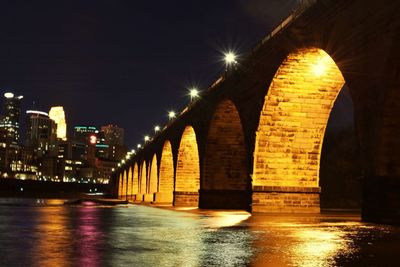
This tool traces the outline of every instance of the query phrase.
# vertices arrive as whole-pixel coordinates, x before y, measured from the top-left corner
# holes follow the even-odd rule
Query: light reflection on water
[[[359,221],[358,217],[351,216],[325,215],[291,216],[264,215],[250,216],[248,212],[234,211],[178,211],[130,205],[116,207],[82,206],[69,206],[57,205],[60,201],[46,201],[39,205],[34,200],[23,206],[19,200],[17,206],[0,206],[0,266],[190,266],[375,266],[390,265],[391,260],[396,257],[399,251],[400,231],[399,227],[366,224]]]

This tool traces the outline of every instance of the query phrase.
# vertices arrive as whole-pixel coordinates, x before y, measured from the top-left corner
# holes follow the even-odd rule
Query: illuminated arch
[[[172,203],[173,199],[174,183],[174,169],[172,149],[170,141],[166,140],[164,143],[160,162],[159,181],[159,191],[162,196],[161,202],[165,202]]]
[[[132,194],[134,195],[139,193],[139,168],[137,163],[135,163],[134,166],[133,171],[132,188]]]
[[[154,154],[151,164],[149,176],[148,194],[152,194],[157,192],[158,183],[157,166],[157,158],[156,154]]]
[[[284,186],[286,191],[292,188],[317,188],[319,184],[319,167],[322,144],[328,119],[335,100],[345,82],[339,69],[331,57],[321,49],[313,48],[299,50],[289,55],[280,66],[273,79],[265,99],[259,122],[256,138],[253,169],[253,186],[272,187],[276,189]]]
[[[147,180],[147,165],[146,161],[143,161],[141,165],[140,172],[139,186],[139,190],[140,194],[146,194],[147,186],[146,188]]]
[[[200,176],[199,157],[198,148],[195,131],[191,126],[187,126],[184,131],[182,135],[178,153],[177,165],[176,170],[176,178],[175,191],[182,192],[198,192],[200,183]]]
[[[131,196],[132,194],[132,167],[129,167],[129,168],[127,176],[127,195]]]
[[[118,197],[122,196],[123,188],[123,178],[122,173],[119,174],[118,183]]]
[[[202,182],[202,189],[211,190],[246,190],[248,183],[247,179],[246,160],[246,152],[243,131],[239,114],[233,102],[229,100],[225,100],[218,105],[211,121],[207,139],[204,166],[204,178]]]
[[[126,196],[127,192],[127,170],[124,170],[123,173],[123,181],[122,192],[122,196]]]

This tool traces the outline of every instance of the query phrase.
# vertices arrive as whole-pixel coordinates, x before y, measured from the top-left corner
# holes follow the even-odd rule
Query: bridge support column
[[[363,185],[362,221],[390,224],[400,224],[400,177],[377,176],[375,177],[368,177],[364,178]]]
[[[145,194],[143,198],[143,201],[146,202],[153,202],[154,200],[154,194]]]
[[[248,191],[242,190],[205,190],[200,190],[199,203],[199,208],[210,209],[243,209],[248,210],[249,208],[250,196]]]
[[[172,206],[173,200],[173,194],[171,193],[161,192],[157,192],[156,194],[155,192],[154,200],[156,204],[171,204]]]
[[[320,213],[320,187],[302,187],[280,186],[253,186],[252,201],[252,212],[291,213]]]
[[[174,201],[173,205],[175,206],[188,207],[198,207],[199,203],[199,193],[197,192],[191,192],[175,191],[174,194]]]
[[[137,202],[142,202],[143,200],[143,194],[136,194],[134,198],[134,201]]]

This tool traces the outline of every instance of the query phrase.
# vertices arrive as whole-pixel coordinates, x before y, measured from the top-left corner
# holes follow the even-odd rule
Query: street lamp
[[[199,91],[195,88],[193,88],[189,90],[189,93],[191,101],[196,98],[199,97]]]
[[[227,66],[233,65],[237,63],[237,58],[236,54],[231,51],[230,51],[226,53],[225,52],[224,59]]]
[[[158,133],[156,132],[160,131],[160,126],[156,125],[154,128],[155,133]]]
[[[137,144],[137,148],[140,149],[142,147],[141,144]]]
[[[147,142],[151,139],[150,138],[147,134],[145,137],[144,135],[144,141]]]
[[[168,116],[170,120],[174,118],[175,118],[176,114],[174,111],[169,111]]]

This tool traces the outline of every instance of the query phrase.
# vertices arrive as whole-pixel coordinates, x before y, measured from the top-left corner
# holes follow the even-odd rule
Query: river
[[[62,200],[15,199],[0,199],[0,266],[400,266],[396,261],[400,251],[400,227],[365,223],[360,221],[358,214],[342,213],[325,213],[318,215],[252,215],[243,211],[225,211],[171,210],[131,204],[112,207],[87,205],[83,206],[64,206]]]

